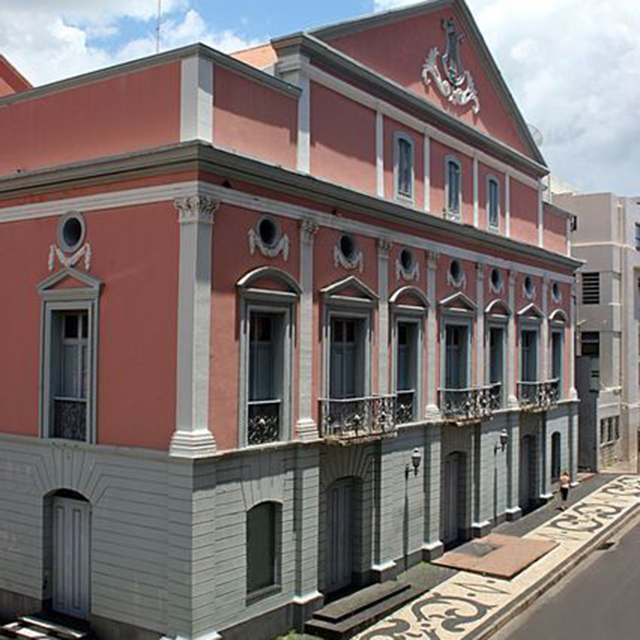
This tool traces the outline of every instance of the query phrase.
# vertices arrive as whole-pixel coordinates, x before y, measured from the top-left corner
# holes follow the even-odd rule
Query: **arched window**
[[[247,594],[254,595],[265,589],[276,588],[280,580],[279,571],[280,551],[280,504],[273,502],[264,502],[253,507],[247,514],[246,532],[247,542],[246,548],[247,570]]]
[[[488,178],[487,185],[487,209],[488,225],[491,230],[499,230],[500,204],[500,196],[499,181],[494,177],[492,176]]]
[[[560,433],[556,432],[552,435],[551,470],[552,482],[558,482],[561,472],[561,437]]]
[[[446,212],[450,218],[459,219],[461,212],[461,194],[462,182],[461,165],[455,158],[448,156],[445,163],[445,174],[446,208]]]

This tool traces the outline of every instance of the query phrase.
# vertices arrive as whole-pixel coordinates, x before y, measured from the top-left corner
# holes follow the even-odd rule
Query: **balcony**
[[[490,419],[494,411],[501,407],[501,383],[497,383],[487,386],[462,389],[439,389],[439,396],[440,408],[443,419],[458,424],[467,424]]]
[[[414,390],[403,390],[397,392],[395,406],[396,425],[407,424],[415,421],[415,416],[416,394]]]
[[[345,444],[354,441],[371,440],[394,436],[396,432],[396,395],[380,395],[360,398],[338,399],[320,399],[320,416],[321,436],[327,440]]]
[[[275,400],[249,401],[248,405],[248,423],[247,440],[249,445],[259,445],[274,442],[280,440],[280,416],[281,400]]]
[[[560,382],[559,379],[544,381],[527,381],[518,383],[518,396],[520,407],[523,411],[532,412],[540,412],[547,411],[555,407],[558,403]]]
[[[87,442],[87,403],[86,399],[69,398],[55,398],[53,402],[54,417],[51,437],[84,442]]]

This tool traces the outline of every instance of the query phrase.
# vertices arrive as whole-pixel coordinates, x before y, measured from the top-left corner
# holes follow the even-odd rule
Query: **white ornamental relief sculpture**
[[[425,85],[430,86],[432,79],[440,93],[452,104],[458,106],[464,106],[472,104],[472,110],[476,116],[480,111],[480,104],[473,78],[470,72],[464,69],[459,49],[463,36],[457,30],[453,19],[443,20],[442,25],[447,37],[447,51],[441,57],[437,46],[430,50],[422,71],[422,78]],[[442,62],[443,73],[440,69],[439,61]]]
[[[281,254],[282,254],[284,260],[288,262],[289,252],[289,235],[283,234],[275,245],[271,246],[264,243],[259,234],[252,228],[248,231],[249,246],[251,255],[255,254],[256,248],[264,257],[274,258]]]
[[[361,274],[364,270],[363,255],[361,250],[357,250],[351,259],[348,258],[343,254],[338,245],[334,246],[334,267],[341,267],[347,270],[358,270]]]
[[[49,271],[54,271],[56,257],[63,268],[73,268],[82,260],[86,271],[90,270],[92,252],[90,244],[86,243],[81,249],[71,255],[65,255],[61,249],[56,245],[51,245],[49,254],[48,265]]]

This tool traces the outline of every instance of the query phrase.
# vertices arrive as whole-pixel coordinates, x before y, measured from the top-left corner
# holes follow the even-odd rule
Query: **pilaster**
[[[517,382],[518,370],[516,358],[516,350],[517,328],[515,308],[515,297],[516,274],[514,271],[508,271],[508,302],[510,311],[507,340],[508,344],[507,363],[507,406],[510,408],[518,408],[517,387]]]
[[[180,141],[198,140],[213,143],[214,132],[213,128],[214,74],[214,66],[212,61],[198,55],[181,60],[181,94],[180,117]]]
[[[424,135],[424,209],[427,213],[431,211],[431,138],[426,132]]]
[[[215,439],[209,428],[210,347],[211,298],[212,246],[212,229],[218,202],[210,198],[196,195],[176,200],[180,231],[177,362],[176,428],[171,441],[170,454],[177,457],[196,458],[213,455],[216,451]]]
[[[571,285],[570,304],[569,338],[569,400],[577,400],[578,396],[575,384],[575,352],[576,330],[577,288],[575,282]]]
[[[389,320],[389,252],[391,248],[391,242],[385,239],[378,239],[378,285],[379,305],[378,309],[379,315],[378,348],[378,393],[385,394],[389,393],[390,387],[389,373],[390,369]]]
[[[514,521],[520,518],[522,513],[519,503],[519,463],[520,441],[519,416],[519,412],[509,412],[507,416],[508,425],[507,429],[509,436],[506,452],[507,458],[507,508],[506,512],[507,520]]]
[[[300,440],[312,440],[318,437],[317,426],[312,416],[313,336],[313,252],[314,238],[319,226],[311,220],[301,220],[300,225],[300,282],[302,290],[300,298],[299,358],[299,417],[297,425],[297,435]]]
[[[438,342],[437,319],[437,270],[439,254],[430,250],[427,254],[427,293],[430,307],[427,318],[427,327],[426,338],[428,347],[427,360],[428,358],[427,377],[427,397],[426,416],[427,420],[436,420],[440,418],[440,413],[437,394],[438,393],[436,359],[436,353]]]
[[[549,360],[550,343],[549,342],[549,320],[548,316],[549,300],[549,277],[546,273],[542,282],[542,309],[543,317],[541,329],[541,379],[546,381],[550,379]]]
[[[476,338],[477,354],[476,372],[477,380],[477,386],[483,386],[485,383],[485,361],[484,350],[485,346],[484,313],[485,306],[484,303],[484,292],[486,265],[481,261],[476,264],[476,299],[477,305],[476,328],[477,334]]]
[[[477,156],[474,156],[473,161],[473,223],[475,227],[479,227],[479,164]]]
[[[507,238],[511,236],[510,224],[511,214],[510,182],[510,176],[508,172],[505,175],[505,234]]]
[[[429,561],[437,558],[444,552],[444,546],[440,539],[442,485],[441,476],[442,468],[441,449],[442,427],[438,424],[428,426],[424,431],[425,435],[425,463],[424,477],[425,515],[423,553],[424,560]]]
[[[384,116],[382,112],[378,110],[376,113],[376,193],[378,197],[383,198],[385,197],[385,183],[384,160]]]

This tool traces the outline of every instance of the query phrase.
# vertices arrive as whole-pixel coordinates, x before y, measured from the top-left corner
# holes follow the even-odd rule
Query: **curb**
[[[573,556],[567,559],[550,574],[524,592],[503,608],[501,612],[497,613],[495,618],[489,620],[466,636],[464,640],[486,640],[526,610],[547,591],[571,572],[601,544],[626,527],[640,512],[640,504],[636,504],[616,523],[596,536]]]

